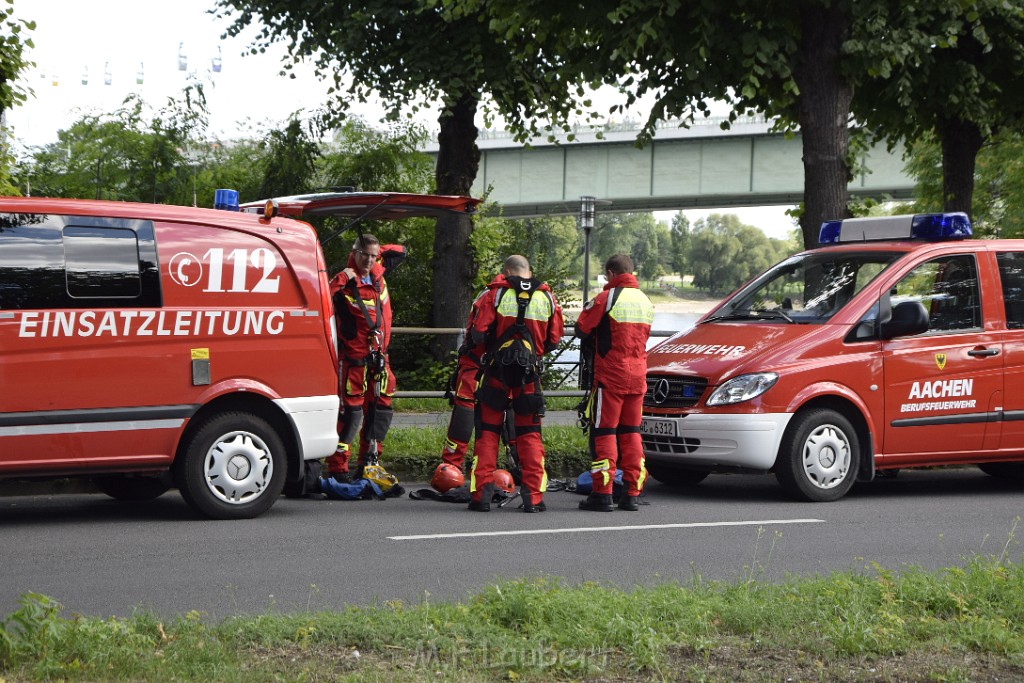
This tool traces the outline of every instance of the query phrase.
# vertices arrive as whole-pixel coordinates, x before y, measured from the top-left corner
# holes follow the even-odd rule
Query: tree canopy
[[[218,11],[233,22],[227,33],[236,35],[252,24],[259,32],[252,49],[259,52],[275,41],[286,41],[292,61],[284,69],[310,59],[321,77],[331,84],[328,93],[333,98],[323,116],[324,123],[335,123],[353,103],[380,97],[393,121],[426,105],[441,105],[435,185],[438,194],[468,195],[478,172],[479,156],[475,116],[485,94],[498,110],[522,112],[527,118],[547,116],[564,119],[573,106],[569,98],[535,96],[542,89],[564,90],[556,72],[549,68],[548,56],[537,52],[525,37],[515,45],[495,40],[481,14],[450,13],[435,4],[418,0],[366,0],[362,2],[328,2],[304,0],[218,0]],[[451,216],[438,219],[433,248],[434,290],[433,323],[442,327],[462,327],[471,304],[477,269],[470,238],[474,226],[467,216]]]

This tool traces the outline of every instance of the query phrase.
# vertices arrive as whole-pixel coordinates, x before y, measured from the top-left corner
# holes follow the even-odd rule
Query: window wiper
[[[761,310],[751,310],[750,312],[752,316],[765,319],[782,319],[789,323],[794,323],[794,320],[788,315],[781,310],[777,309],[765,309]]]
[[[738,311],[720,314],[704,320],[703,322],[707,323],[728,320],[763,320],[782,319],[789,323],[795,322],[790,316],[778,309],[750,309],[752,310]]]

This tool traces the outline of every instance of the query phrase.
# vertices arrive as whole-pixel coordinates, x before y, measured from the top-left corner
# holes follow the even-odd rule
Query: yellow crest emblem
[[[935,361],[937,366],[940,371],[943,370],[946,364],[947,357],[945,353],[935,354]]]

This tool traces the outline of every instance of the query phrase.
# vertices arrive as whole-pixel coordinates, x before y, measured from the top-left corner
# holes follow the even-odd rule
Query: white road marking
[[[587,527],[478,532],[450,533],[401,536],[388,537],[389,540],[421,540],[451,538],[466,538],[500,536],[555,534],[611,531],[690,528],[740,526],[825,523],[820,519],[784,519],[782,520],[761,520],[739,521],[661,524],[643,525],[632,525],[597,527]]]

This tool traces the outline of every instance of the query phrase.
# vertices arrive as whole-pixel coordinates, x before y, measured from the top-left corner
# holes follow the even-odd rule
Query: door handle
[[[974,349],[967,351],[968,355],[975,357],[988,357],[998,355],[999,351],[998,349]]]

